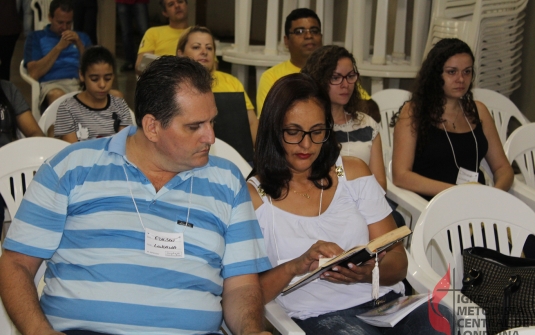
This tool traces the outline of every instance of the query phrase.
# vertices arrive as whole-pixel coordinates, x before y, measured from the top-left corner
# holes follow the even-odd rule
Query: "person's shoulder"
[[[367,164],[359,158],[351,156],[342,156],[343,167],[347,180],[352,180],[363,177],[370,176],[371,174],[370,170]]]
[[[84,166],[87,166],[89,161],[96,161],[106,149],[111,138],[107,137],[108,138],[102,138],[79,142],[74,143],[69,145],[60,151],[48,161],[53,168],[59,165],[64,165],[70,168],[75,168],[77,160],[81,165],[82,161]]]
[[[232,75],[224,72],[219,71],[215,71],[214,76],[219,80],[221,80],[233,85],[234,86],[243,86],[239,80],[239,79]]]
[[[372,126],[374,128],[378,127],[379,125],[371,116],[365,113],[361,112],[357,112],[357,116],[360,120],[361,124],[365,126],[366,125]]]
[[[225,158],[217,156],[211,155],[209,157],[209,164],[204,167],[210,168],[214,168],[220,171],[228,171],[234,176],[239,179],[247,176],[242,176],[241,172],[237,165]],[[223,182],[230,182],[224,174],[216,174],[221,176],[223,179],[220,180]]]
[[[83,41],[83,43],[86,47],[92,44],[91,40],[89,36],[89,35],[84,32],[80,31],[74,31],[78,34],[79,38]]]
[[[163,25],[165,26],[156,26],[148,28],[145,33],[144,38],[149,36],[153,36],[157,35],[163,31],[164,31],[166,27],[170,27],[167,25]]]
[[[287,73],[289,69],[290,68],[288,64],[292,65],[293,66],[289,60],[288,60],[275,65],[269,69],[265,71],[262,77],[267,76],[265,77],[270,77],[275,78],[275,80],[284,75],[284,73]]]

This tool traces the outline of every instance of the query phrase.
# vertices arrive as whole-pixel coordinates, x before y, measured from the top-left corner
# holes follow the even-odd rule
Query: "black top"
[[[413,165],[413,172],[417,173],[428,178],[452,184],[456,184],[458,172],[451,146],[443,128],[431,127],[428,133],[428,141],[421,151],[417,149]],[[485,157],[488,150],[488,142],[483,132],[482,125],[478,124],[473,130],[477,141],[478,154],[477,157],[478,161],[476,167],[476,144],[471,131],[464,133],[454,133],[448,132],[455,154],[456,161],[459,166],[471,171],[479,171],[478,182],[485,185],[484,175],[479,170],[480,161]],[[433,197],[420,195],[429,201]]]

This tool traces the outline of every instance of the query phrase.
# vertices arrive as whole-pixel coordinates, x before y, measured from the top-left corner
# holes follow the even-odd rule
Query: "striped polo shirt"
[[[125,150],[127,136],[133,135],[137,128],[132,125],[112,137],[76,143],[68,147],[49,160],[40,168],[28,189],[10,228],[4,248],[48,260],[41,306],[55,330],[82,329],[115,334],[201,334],[218,331],[222,320],[221,299],[224,278],[265,271],[271,267],[267,258],[262,237],[244,180],[236,166],[225,159],[210,156],[207,166],[179,173],[157,192],[140,170],[126,159]],[[184,232],[185,257],[181,259],[156,257],[144,253],[144,230],[142,224],[147,228],[162,232]],[[193,227],[176,224],[187,220]]]

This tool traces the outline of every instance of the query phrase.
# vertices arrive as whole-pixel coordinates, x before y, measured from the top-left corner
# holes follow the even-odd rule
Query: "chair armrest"
[[[412,223],[410,227],[412,231],[422,211],[424,210],[428,203],[425,199],[413,192],[398,187],[394,185],[391,181],[387,179],[387,197],[409,212],[412,217]]]
[[[265,316],[268,321],[279,331],[281,335],[305,335],[305,333],[287,314],[280,305],[278,305],[274,300],[265,305]]]
[[[509,193],[513,195],[521,200],[526,204],[533,210],[535,211],[535,189],[527,185],[523,182],[518,179],[518,176],[515,176],[511,187]]]
[[[31,88],[31,105],[32,113],[37,122],[39,120],[41,115],[40,111],[39,100],[40,90],[40,86],[39,82],[29,75],[26,68],[24,66],[24,60],[22,60],[19,66],[19,73],[23,80],[30,84]]]

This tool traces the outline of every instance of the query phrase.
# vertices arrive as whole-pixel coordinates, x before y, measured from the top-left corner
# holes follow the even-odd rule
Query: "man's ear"
[[[50,13],[49,12],[48,19],[51,24],[53,17],[51,13]]]
[[[143,132],[148,140],[152,142],[157,142],[159,134],[160,134],[161,124],[152,114],[147,114],[143,117],[141,126],[143,130]]]
[[[285,34],[284,39],[284,43],[286,48],[288,48],[288,45],[289,41],[287,36]]]
[[[85,82],[84,81],[84,76],[82,74],[81,70],[79,70],[79,78],[81,83]]]

